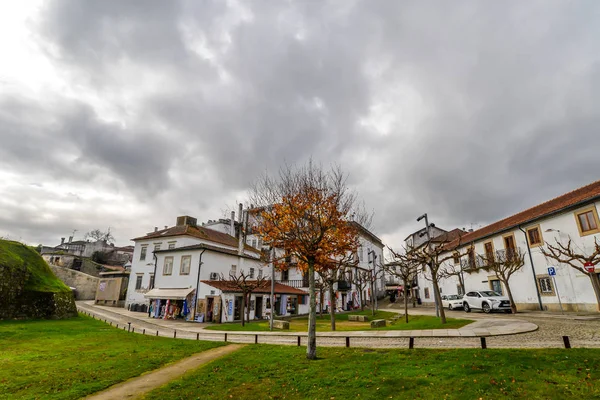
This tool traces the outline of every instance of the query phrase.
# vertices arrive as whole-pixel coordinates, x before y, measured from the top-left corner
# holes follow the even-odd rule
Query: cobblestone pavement
[[[537,331],[512,335],[486,337],[487,348],[557,348],[564,347],[562,336],[569,336],[572,347],[600,347],[600,317],[561,316],[546,314],[525,313],[510,316],[510,318],[534,323],[540,327]],[[194,324],[172,321],[133,319],[133,314],[126,311],[124,316],[121,310],[110,311],[107,307],[98,307],[82,302],[77,302],[80,310],[94,313],[97,319],[106,320],[124,327],[130,322],[135,332],[156,335],[181,338],[224,341],[225,337],[223,332],[203,330],[205,324]],[[350,347],[391,348],[408,348],[409,337],[357,337],[350,331],[346,335],[339,331],[340,337],[317,337],[317,344],[321,346],[346,346],[346,336],[350,337]],[[426,337],[417,337],[414,343],[415,348],[476,348],[481,346],[480,339],[476,337],[446,337],[442,338]],[[263,343],[297,345],[299,339],[302,346],[306,344],[305,336],[285,333],[280,336],[251,335],[233,332],[227,332],[227,341],[239,343]],[[446,312],[448,317],[472,319],[480,323],[493,325],[495,321],[508,318],[503,314],[495,314],[489,315],[475,312],[467,314],[461,311]],[[433,315],[435,311],[425,308],[409,309],[409,314]]]

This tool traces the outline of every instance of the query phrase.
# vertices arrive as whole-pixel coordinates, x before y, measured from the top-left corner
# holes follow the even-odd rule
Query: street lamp
[[[371,282],[372,281],[373,282],[372,287],[372,293],[373,291],[375,310],[376,310],[378,306],[377,303],[377,296],[375,292],[376,288],[376,274],[375,270],[376,264],[377,255],[374,250],[370,250],[368,253],[368,258],[369,258],[368,262],[369,264],[373,263],[372,276]],[[372,261],[371,258],[371,254],[372,256]]]

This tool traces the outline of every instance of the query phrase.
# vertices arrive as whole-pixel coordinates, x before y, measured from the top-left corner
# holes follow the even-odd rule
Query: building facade
[[[462,257],[452,257],[445,261],[446,266],[462,272],[466,291],[493,290],[506,295],[506,289],[494,273],[487,268],[485,260],[491,257],[503,257],[519,253],[524,254],[524,266],[510,278],[509,283],[517,308],[521,310],[538,310],[561,311],[593,312],[598,310],[598,302],[590,277],[600,279],[600,269],[595,265],[592,273],[584,273],[567,265],[545,257],[541,251],[548,244],[555,245],[559,243],[566,246],[570,243],[575,252],[588,256],[595,251],[595,242],[600,240],[600,221],[597,216],[600,203],[600,181],[573,191],[467,234],[444,245],[450,250],[457,250]],[[434,300],[432,285],[421,272],[419,279],[419,294],[423,302],[432,304]],[[461,292],[458,276],[441,280],[440,288],[443,294],[455,294]],[[549,266],[556,272],[555,276],[549,275]]]

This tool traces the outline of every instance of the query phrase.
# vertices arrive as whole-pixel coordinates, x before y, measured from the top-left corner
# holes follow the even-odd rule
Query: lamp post
[[[422,221],[420,220],[425,219],[426,230],[425,234],[427,237],[427,246],[429,247],[431,244],[431,238],[429,230],[431,226],[435,226],[432,224],[430,225],[428,221],[428,217],[427,213],[424,213],[424,214],[417,218],[417,222]],[[436,317],[439,317],[439,308],[437,296],[434,289],[434,299],[435,305]],[[431,263],[434,260],[430,260]],[[431,268],[433,267],[432,265]]]
[[[376,283],[376,270],[375,272],[377,255],[374,251],[375,250],[369,250],[368,255],[372,256],[372,260],[370,256],[369,259],[369,264],[373,262],[373,266],[371,274],[372,274],[372,279],[371,279],[373,283],[372,288],[372,293],[374,297],[374,309],[375,311],[378,307],[377,302],[377,296],[375,292],[377,284]]]

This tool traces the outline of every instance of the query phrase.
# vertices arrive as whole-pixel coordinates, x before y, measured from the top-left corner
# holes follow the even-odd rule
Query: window
[[[154,245],[154,250],[155,252],[160,250],[161,248],[161,243],[158,243]]]
[[[490,284],[490,288],[495,292],[503,294],[502,287],[501,282],[497,279],[491,279],[489,280]]]
[[[362,262],[363,260],[363,249],[361,245],[358,249],[359,261]]]
[[[539,277],[537,278],[540,291],[540,294],[545,295],[554,295],[554,291],[552,283],[552,279],[548,276],[542,276],[544,277]]]
[[[429,300],[430,296],[429,288],[424,288],[424,295],[427,300],[428,298]]]
[[[255,270],[254,268],[250,268],[249,271],[249,278],[252,279],[254,278]]]
[[[150,274],[150,278],[149,289],[155,288],[154,287],[154,283],[155,279],[154,274]]]
[[[258,279],[261,279],[263,277],[263,273],[262,269],[259,269],[258,274]]]
[[[484,247],[486,262],[488,264],[494,261],[494,251],[493,244],[490,240],[489,242],[484,243]]]
[[[471,246],[468,250],[468,268],[471,269],[475,269],[475,259],[474,248],[472,247]]]
[[[512,260],[516,255],[516,250],[514,237],[511,233],[510,235],[504,236],[503,238],[506,255],[507,260]]]
[[[599,232],[599,228],[598,217],[595,206],[590,208],[580,211],[576,213],[576,217],[579,231],[581,236],[583,236]]]
[[[262,238],[260,238],[259,237],[258,242],[257,248],[261,249],[262,248],[262,244],[263,244]]]
[[[168,245],[168,249],[174,249],[176,245],[176,242],[169,242]]]
[[[257,241],[256,239],[252,239],[252,244],[250,245],[254,248],[258,247],[257,246]]]
[[[172,274],[173,262],[173,257],[171,256],[169,256],[164,258],[163,275],[170,275]]]
[[[454,252],[453,257],[454,264],[459,264],[460,262],[460,254],[458,252]]]
[[[147,247],[148,246],[142,246],[141,249],[140,257],[140,261],[144,261],[146,259]]]
[[[281,280],[285,281],[289,280],[289,271],[287,270],[282,270],[281,273]]]
[[[137,274],[136,279],[135,291],[136,290],[140,290],[142,286],[142,284],[143,274]]]
[[[180,275],[189,275],[190,271],[191,261],[191,256],[189,255],[185,255],[187,256],[182,256],[181,260],[180,271]]]
[[[232,276],[236,276],[237,272],[237,265],[231,265],[230,275]]]
[[[539,246],[543,244],[543,240],[540,231],[540,227],[538,226],[534,226],[536,227],[529,228],[526,230],[527,234],[527,238],[528,242],[531,247],[535,247]]]

